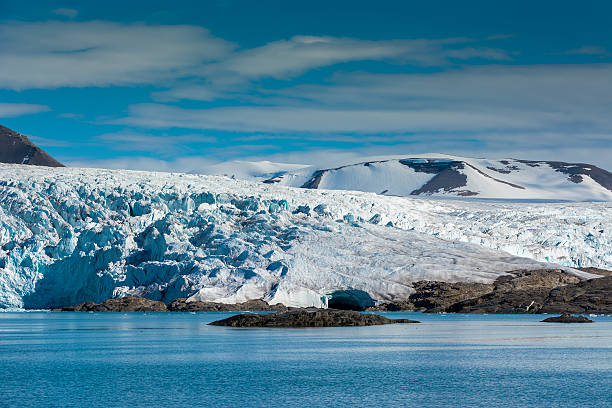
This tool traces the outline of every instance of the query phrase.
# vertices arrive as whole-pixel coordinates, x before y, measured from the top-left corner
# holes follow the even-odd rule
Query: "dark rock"
[[[612,313],[612,276],[605,276],[607,277],[597,278],[580,282],[576,284],[556,288],[550,291],[545,303],[538,313],[562,313],[566,312],[575,313]]]
[[[410,302],[413,304],[416,311],[439,312],[443,311],[448,307],[453,304],[461,301],[479,296],[492,290],[493,285],[489,284],[471,283],[456,283],[436,282],[420,281],[413,284],[416,292],[409,297]]]
[[[574,282],[575,276],[555,276],[555,271],[544,271],[536,273],[532,271],[529,275],[525,273],[513,280],[508,281],[506,276],[496,279],[494,291],[476,298],[459,302],[447,308],[446,312],[469,313],[561,313],[567,312],[576,313],[612,313],[612,276],[582,281]]]
[[[108,299],[100,304],[96,304],[92,302],[85,303],[60,309],[57,311],[80,312],[167,312],[167,307],[163,302],[150,300],[145,298],[137,297],[124,297],[120,298]]]
[[[189,302],[184,298],[180,298],[175,300],[168,305],[168,310],[172,312],[236,312],[249,311],[253,312],[276,311],[286,311],[287,307],[281,304],[270,305],[266,302],[262,300],[250,300],[243,303],[231,304],[195,301]]]
[[[63,167],[63,165],[51,157],[43,150],[30,141],[28,137],[3,126],[0,126],[0,146],[3,146],[0,150],[0,162],[5,163],[12,163],[56,167]]]
[[[366,311],[371,312],[400,312],[398,311],[407,312],[414,312],[415,308],[413,304],[408,300],[404,301],[397,301],[385,303],[381,303],[377,305],[367,308]]]
[[[580,278],[557,269],[550,270],[526,270],[514,271],[508,275],[504,275],[497,278],[494,283],[494,291],[500,291],[504,292],[520,290],[537,289],[550,289],[580,282]]]
[[[362,314],[358,312],[328,309],[317,309],[313,310],[297,310],[273,314],[241,314],[210,323],[210,325],[220,326],[241,327],[291,327],[295,328],[316,327],[366,326],[400,323],[420,323],[417,321],[402,319],[389,319],[381,315],[369,314]]]
[[[420,281],[413,284],[415,292],[406,300],[380,304],[366,309],[370,311],[409,311],[432,312],[481,313],[559,313],[565,312],[582,313],[612,313],[612,276],[584,281],[575,276],[556,269],[549,270],[521,270],[499,277],[491,284],[463,283],[453,283],[430,281]],[[588,272],[597,273],[594,269]]]
[[[476,298],[463,301],[450,306],[446,310],[447,312],[462,313],[501,313],[506,314],[529,313],[537,313],[544,303],[549,293],[549,289],[533,289],[529,290],[507,291],[495,291]]]
[[[493,284],[469,283],[461,282],[453,283],[437,281],[419,281],[412,284],[416,292],[409,296],[408,300],[383,303],[367,309],[369,311],[393,311],[442,312],[455,303],[476,297],[491,292],[494,288]]]
[[[544,322],[565,323],[593,323],[593,321],[583,316],[575,316],[571,314],[567,313],[563,313],[561,316],[551,317],[545,319],[540,322]]]

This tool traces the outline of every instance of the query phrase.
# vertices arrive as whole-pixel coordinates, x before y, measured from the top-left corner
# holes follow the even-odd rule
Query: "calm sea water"
[[[407,317],[423,321],[421,325],[396,325],[354,328],[292,329],[242,329],[206,326],[208,322],[231,315],[222,313],[174,314],[0,313],[0,406],[5,407],[204,407],[303,407],[386,406],[443,407],[476,406],[499,407],[612,407],[612,316],[595,316],[596,324],[568,325],[537,323],[543,316],[523,315],[431,315],[408,313],[388,313],[389,317]]]

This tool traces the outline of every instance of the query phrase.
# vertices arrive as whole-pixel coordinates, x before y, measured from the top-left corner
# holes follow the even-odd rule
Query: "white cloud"
[[[365,74],[336,76],[332,84],[294,87],[278,91],[279,98],[272,101],[279,105],[297,104],[332,109],[340,106],[346,109],[366,109],[375,106],[381,109],[411,110],[415,111],[436,109],[442,112],[465,112],[494,117],[501,116],[517,122],[515,128],[524,127],[527,122],[541,130],[558,131],[562,133],[603,131],[612,127],[612,119],[609,114],[612,107],[612,82],[608,80],[612,75],[612,64],[595,64],[589,65],[485,66],[431,74],[391,75]],[[448,120],[442,115],[431,123],[431,130],[442,130],[436,123]],[[486,130],[487,120],[480,124],[473,122],[474,129]]]
[[[404,132],[434,130],[458,131],[463,130],[479,130],[503,128],[535,127],[550,119],[550,114],[545,117],[527,116],[518,117],[509,113],[483,113],[458,110],[453,111],[429,109],[423,110],[392,109],[384,110],[374,108],[349,110],[309,107],[278,107],[244,106],[207,109],[186,109],[173,106],[153,104],[139,104],[130,107],[128,117],[112,121],[115,124],[124,124],[148,128],[181,128],[254,132]]]
[[[274,41],[259,47],[237,50],[216,62],[202,65],[198,72],[201,80],[176,84],[170,89],[153,93],[152,98],[159,102],[171,102],[184,99],[189,100],[209,101],[220,98],[233,98],[249,90],[249,83],[262,78],[289,79],[311,70],[346,62],[371,60],[424,66],[445,65],[451,61],[475,58],[482,58],[490,60],[510,60],[508,52],[494,48],[469,46],[472,40],[461,38],[434,40],[421,39],[413,40],[392,40],[372,41],[349,38],[306,36],[296,36],[286,40]],[[206,79],[206,84],[201,83],[202,78]]]
[[[184,154],[192,150],[189,146],[194,144],[209,143],[213,143],[217,140],[213,137],[196,134],[176,135],[155,135],[126,131],[112,133],[106,133],[96,137],[96,143],[113,150],[128,152],[146,152],[155,153],[163,157],[180,153]]]
[[[257,140],[263,144],[285,139],[284,145],[297,147],[300,142],[310,141],[309,146],[331,142],[358,150],[394,152],[403,146],[410,151],[421,153],[436,151],[452,154],[501,157],[512,155],[524,158],[594,162],[603,167],[610,167],[607,156],[612,150],[612,119],[609,114],[612,109],[612,64],[589,65],[482,66],[429,74],[337,74],[323,85],[297,86],[271,92],[263,100],[268,106],[243,106],[207,109],[188,109],[156,104],[132,105],[127,116],[118,122],[145,128],[186,128],[244,132],[248,135],[228,135],[235,144]],[[291,161],[291,157],[264,157],[274,161]]]
[[[185,99],[199,101],[211,101],[222,95],[221,93],[210,86],[193,84],[194,85],[183,85],[172,88],[168,90],[155,92],[151,94],[152,99],[159,102],[171,102]]]
[[[99,21],[85,22],[70,22],[49,21],[29,23],[17,22],[0,24],[0,52],[2,59],[0,66],[0,88],[15,89],[99,86],[147,84],[176,79],[191,73],[203,63],[225,56],[233,47],[230,43],[212,36],[208,31],[200,27],[179,25],[174,26],[162,25],[126,24]]]
[[[6,118],[19,116],[38,113],[48,111],[51,109],[47,106],[34,104],[7,103],[0,103],[0,118]]]
[[[460,39],[428,40],[426,39],[412,40],[371,41],[348,38],[304,36],[296,36],[286,40],[275,41],[260,47],[240,51],[210,68],[212,72],[232,72],[248,78],[270,77],[281,78],[302,73],[308,70],[344,62],[370,60],[397,60],[407,63],[426,65],[443,64],[449,59],[483,58],[497,60],[505,60],[510,58],[505,51],[483,47],[479,48],[462,46],[455,48],[468,40]]]
[[[52,11],[52,13],[61,16],[66,17],[71,19],[76,17],[78,15],[78,11],[74,9],[68,8],[57,8]]]
[[[156,101],[170,101],[188,99],[208,101],[237,90],[244,91],[250,81],[262,78],[286,79],[310,70],[345,62],[372,60],[421,65],[444,65],[451,61],[481,58],[492,60],[506,60],[510,58],[508,51],[475,45],[476,41],[462,38],[369,41],[360,39],[316,36],[297,36],[284,40],[273,41],[255,48],[236,50],[233,44],[211,35],[206,29],[197,26],[175,25],[124,24],[105,21],[46,21],[42,22],[12,22],[0,23],[0,53],[2,60],[0,67],[0,88],[18,90],[36,88],[47,88],[153,84],[173,88],[152,94]],[[54,9],[55,14],[73,18],[77,15],[76,9]]]
[[[126,156],[110,159],[102,159],[84,160],[81,158],[72,159],[68,158],[63,161],[66,165],[73,167],[99,168],[114,169],[139,170],[170,172],[189,172],[217,162],[212,162],[209,158],[197,156],[193,157],[184,157],[172,160],[164,160],[156,158],[132,156]]]
[[[605,48],[600,46],[584,46],[579,48],[565,51],[561,54],[570,55],[591,55],[608,56],[612,54]]]
[[[352,106],[365,104],[379,106],[446,106],[453,104],[461,106],[479,104],[483,106],[512,107],[540,105],[540,109],[546,106],[554,108],[562,106],[578,109],[587,104],[590,109],[602,104],[612,104],[612,82],[608,80],[612,75],[612,64],[593,64],[591,65],[543,65],[521,66],[488,65],[428,74],[373,74],[337,75],[331,84],[324,85],[298,86],[278,91],[282,95],[301,100],[305,99],[318,104]]]

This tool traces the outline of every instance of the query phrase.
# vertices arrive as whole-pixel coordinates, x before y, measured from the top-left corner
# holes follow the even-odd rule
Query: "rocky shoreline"
[[[369,311],[389,311],[469,313],[531,314],[582,313],[608,314],[612,312],[612,274],[608,272],[607,276],[588,280],[583,280],[559,270],[537,270],[533,271],[518,271],[497,278],[492,284],[435,282],[423,281],[414,283],[415,292],[406,301],[383,303],[367,309]],[[602,270],[591,271],[603,275]]]
[[[397,311],[437,313],[441,312],[454,313],[551,314],[563,313],[594,314],[612,314],[612,272],[592,269],[588,271],[606,276],[583,281],[560,270],[516,271],[498,278],[492,284],[456,282],[419,281],[412,284],[416,291],[404,301],[383,303],[367,308],[368,312],[393,312]],[[167,305],[163,302],[137,297],[125,297],[106,300],[98,304],[91,302],[57,309],[53,311],[82,312],[272,312],[284,312],[301,309],[287,307],[281,304],[271,305],[262,300],[252,300],[237,304],[191,301],[184,298],[177,299]]]
[[[167,305],[164,302],[152,300],[140,297],[128,296],[128,297],[108,299],[98,304],[92,302],[88,302],[73,306],[55,309],[52,311],[61,312],[246,312],[273,312],[286,311],[290,309],[281,304],[271,305],[262,300],[250,300],[246,302],[237,304],[228,304],[209,302],[187,302],[187,298],[179,298]]]

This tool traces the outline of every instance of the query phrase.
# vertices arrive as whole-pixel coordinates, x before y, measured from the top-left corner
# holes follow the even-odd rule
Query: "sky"
[[[0,0],[0,123],[26,135],[65,165],[171,171],[202,171],[215,162],[237,160],[268,160],[287,163],[328,164],[346,163],[364,156],[420,154],[434,152],[476,157],[558,160],[592,163],[612,171],[612,2],[606,1],[375,1],[245,1],[223,0],[195,1],[46,1]]]

